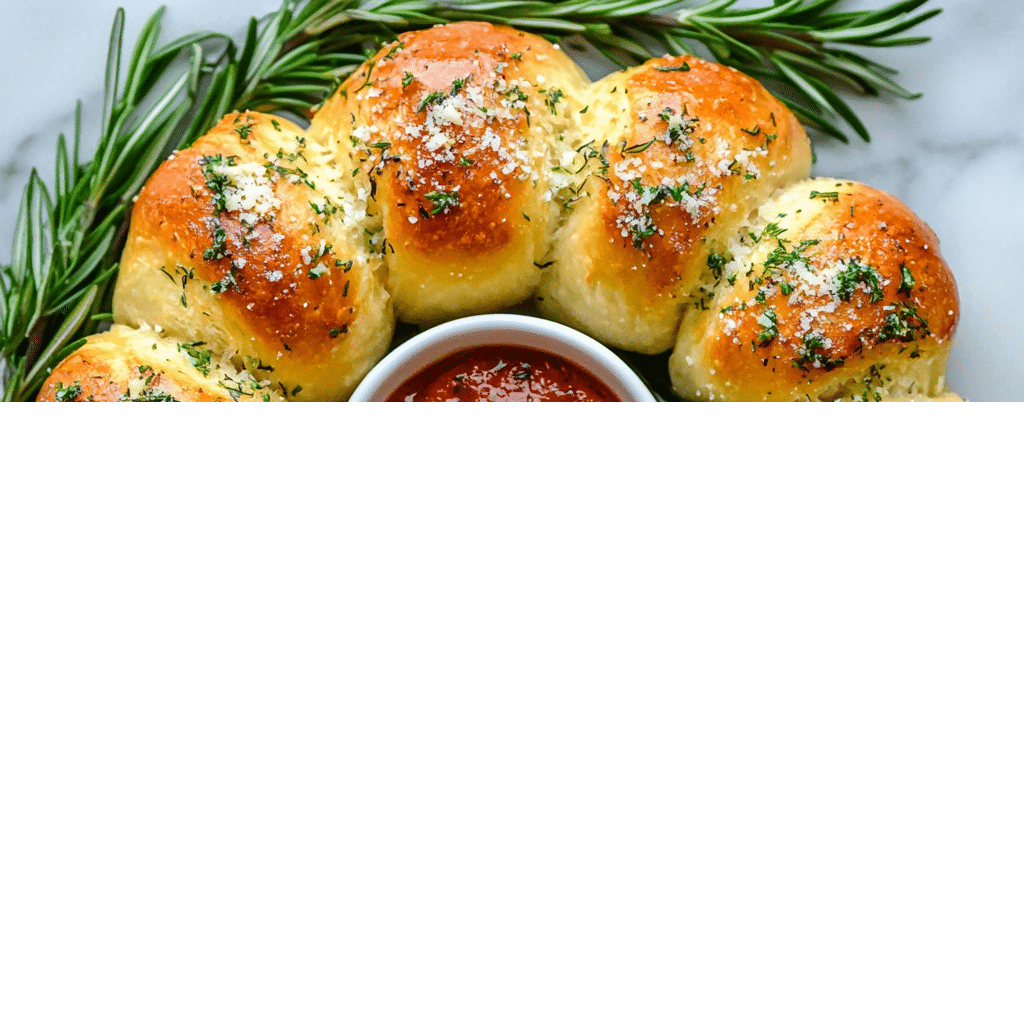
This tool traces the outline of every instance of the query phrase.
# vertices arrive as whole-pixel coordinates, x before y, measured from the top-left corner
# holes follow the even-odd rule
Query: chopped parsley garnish
[[[434,191],[425,194],[425,198],[434,204],[432,210],[428,212],[431,216],[459,207],[459,197],[457,192]]]
[[[765,228],[760,235],[753,231],[749,232],[754,243],[758,243],[766,237],[772,237],[779,238],[787,230],[775,222],[770,222]]]
[[[690,70],[690,66],[685,62],[678,65],[669,67],[657,66],[656,69],[661,72],[667,72],[680,71],[687,72]]]
[[[756,322],[762,329],[757,335],[759,347],[765,347],[769,345],[773,339],[779,336],[776,310],[770,306],[756,318]]]
[[[241,115],[235,119],[234,125],[237,125],[233,129],[242,140],[247,140],[256,122],[250,115],[243,124],[239,124]]]
[[[564,94],[561,89],[554,89],[549,92],[545,99],[545,103],[548,108],[553,114],[556,113],[556,105],[562,98]]]
[[[700,197],[707,187],[706,183],[701,184],[697,189],[692,191],[688,182],[684,181],[675,186],[659,185],[655,187],[645,186],[638,177],[631,182],[632,189],[639,194],[641,210],[638,222],[632,226],[630,231],[634,248],[641,249],[645,240],[655,234],[657,230],[650,212],[650,208],[671,199],[677,203],[682,200],[683,194],[696,198]]]
[[[827,371],[840,366],[845,362],[845,358],[831,359],[825,355],[825,341],[821,336],[812,334],[805,337],[796,357],[791,363],[796,368],[807,371],[810,367],[817,368],[824,367]]]
[[[810,200],[811,199],[819,198],[826,202],[838,203],[839,197],[838,191],[826,192],[812,190],[809,195]]]
[[[408,71],[404,73],[402,83],[402,90],[406,89],[415,79],[415,77],[412,73]]]
[[[337,204],[325,195],[322,205],[319,205],[313,201],[309,202],[310,207],[319,215],[323,218],[325,224],[329,223],[332,217],[342,212],[342,207]],[[328,251],[331,247],[329,244],[324,251]]]
[[[69,385],[58,386],[55,391],[55,400],[58,402],[74,402],[81,394],[81,386],[79,381],[75,381],[73,384]]]
[[[883,377],[881,372],[885,367],[884,363],[871,366],[867,373],[867,378],[864,382],[864,390],[861,395],[862,400],[866,402],[873,400],[877,402],[882,402],[882,392],[891,382],[891,378]]]
[[[205,343],[200,341],[192,343],[179,343],[178,350],[186,353],[192,362],[194,367],[205,377],[209,375],[211,360],[211,352],[203,350]]]
[[[721,280],[722,270],[728,261],[726,256],[712,252],[707,259],[707,265],[712,272],[716,281]]]
[[[918,332],[927,333],[929,329],[927,322],[914,307],[900,303],[895,305],[886,317],[878,340],[882,341],[894,339],[910,341],[914,340]]]
[[[912,272],[907,268],[905,264],[901,264],[901,282],[897,294],[905,294],[909,297],[912,290],[915,286],[916,282]]]
[[[765,259],[762,277],[757,279],[758,285],[766,278],[770,278],[776,269],[791,268],[800,263],[810,271],[812,265],[805,251],[812,246],[819,244],[819,240],[804,240],[792,249],[787,249],[782,239],[778,237],[779,232],[775,232],[777,240],[777,247]],[[767,228],[761,237],[768,233]],[[778,225],[769,225],[770,228]]]
[[[237,162],[238,158],[234,156],[225,157],[222,153],[200,157],[198,163],[202,167],[206,186],[212,195],[214,203],[214,209],[216,213],[225,212],[227,204],[226,189],[231,183],[229,178],[221,168],[234,166]]]
[[[674,145],[684,140],[686,136],[692,134],[699,119],[695,118],[689,118],[686,106],[684,106],[682,114],[677,117],[674,110],[666,107],[659,115],[660,119],[668,124],[667,137],[669,144]]]
[[[179,402],[174,396],[166,392],[162,392],[149,390],[144,390],[135,398],[131,398],[128,391],[122,399],[133,402]]]
[[[233,264],[229,269],[228,273],[219,280],[210,286],[211,290],[214,294],[219,294],[230,290],[237,287],[237,280],[235,274],[236,269]]]
[[[446,94],[443,92],[435,91],[427,94],[416,108],[416,113],[422,113],[431,105],[444,99]]]
[[[513,104],[520,103],[525,106],[528,101],[528,96],[517,84],[508,90],[505,95],[512,98]]]
[[[884,299],[879,274],[876,268],[861,262],[857,257],[853,257],[846,268],[837,276],[836,282],[837,288],[836,292],[839,298],[844,301],[850,300],[858,283],[863,283],[867,285],[870,293],[870,299],[872,303],[878,302]]]
[[[205,250],[203,256],[204,260],[211,261],[215,261],[227,258],[229,254],[226,247],[226,242],[227,238],[226,231],[218,221],[213,228],[213,245]]]

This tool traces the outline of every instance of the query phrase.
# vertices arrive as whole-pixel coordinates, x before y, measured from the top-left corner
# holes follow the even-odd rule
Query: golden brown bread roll
[[[558,216],[554,190],[561,181],[556,167],[589,80],[563,52],[535,35],[486,23],[464,22],[405,34],[362,66],[324,105],[312,122],[310,136],[336,149],[340,162],[349,161],[382,235],[389,287],[400,320],[422,324],[503,308],[524,301],[533,294]]]
[[[211,351],[254,372],[266,373],[293,397],[312,400],[345,399],[388,347],[395,324],[378,257],[370,256],[362,242],[364,212],[348,194],[330,155],[305,137],[296,125],[260,113],[230,114],[190,149],[174,154],[153,175],[136,201],[114,300],[115,320],[129,325],[158,324],[170,335],[208,346]]]
[[[588,136],[575,161],[577,201],[558,237],[538,295],[541,312],[619,348],[652,354],[673,346],[684,305],[697,295],[708,254],[733,235],[749,214],[783,185],[807,176],[812,158],[806,133],[788,109],[753,80],[729,68],[692,57],[664,57],[604,78],[590,89],[583,127]]]
[[[669,368],[678,393],[696,399],[955,400],[942,379],[957,317],[956,288],[929,229],[895,199],[864,186],[825,180],[793,184],[810,172],[810,144],[795,117],[756,82],[730,69],[692,57],[665,57],[590,85],[562,51],[534,35],[481,23],[461,23],[406,34],[361,67],[323,107],[306,133],[286,120],[256,113],[230,114],[191,148],[171,156],[148,181],[136,204],[113,305],[119,328],[91,339],[53,373],[39,400],[191,400],[344,399],[389,346],[397,312],[409,322],[426,323],[508,307],[536,294],[539,311],[618,347],[654,354],[676,346]]]
[[[163,402],[258,401],[282,400],[280,389],[218,360],[216,355],[200,344],[176,341],[155,330],[114,326],[110,331],[88,338],[83,346],[63,361],[46,380],[36,401]]]
[[[791,186],[759,210],[750,227],[711,263],[719,281],[711,300],[688,308],[670,364],[673,386],[685,398],[738,400],[880,400],[887,397],[940,395],[943,391],[945,368],[958,317],[958,297],[952,273],[940,254],[938,240],[926,224],[892,196],[861,184],[819,178]]]

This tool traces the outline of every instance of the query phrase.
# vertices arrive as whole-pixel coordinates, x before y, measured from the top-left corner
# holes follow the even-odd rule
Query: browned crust
[[[610,169],[598,188],[604,239],[600,259],[594,260],[590,283],[631,279],[631,287],[642,287],[651,302],[671,288],[701,249],[708,230],[745,184],[741,167],[737,173],[717,170],[712,155],[720,141],[727,145],[730,153],[767,148],[766,154],[752,157],[750,165],[760,174],[775,176],[770,164],[781,155],[807,145],[805,133],[788,109],[751,78],[724,66],[690,56],[651,60],[628,75],[630,126],[625,139],[613,141],[606,154]],[[616,170],[632,157],[639,157],[640,167],[627,173],[649,188],[656,189],[670,168],[685,172],[694,192],[703,187],[703,195],[715,195],[715,207],[709,207],[696,219],[679,203],[667,202],[650,207],[655,233],[642,240],[639,248],[632,237],[623,237],[620,219],[629,215],[628,189],[618,184]],[[665,141],[666,123],[661,116],[665,111],[697,119],[692,138],[693,163],[687,163],[678,149]],[[609,194],[609,181],[614,183],[615,200]],[[686,66],[690,70],[658,70]]]
[[[805,310],[777,291],[761,299],[731,293],[729,330],[716,308],[702,317],[695,336],[722,397],[740,398],[826,395],[831,384],[867,373],[880,359],[946,356],[959,317],[956,285],[930,228],[895,199],[866,185],[842,185],[837,203],[823,203],[794,240],[814,238],[807,260],[816,271],[854,258],[876,269],[884,282],[882,297],[870,297],[863,288],[813,325],[829,338],[828,355],[808,351]],[[214,297],[269,358],[281,347],[288,351],[292,376],[337,361],[371,282],[364,267],[344,269],[350,253],[320,279],[298,270],[309,263],[304,248],[317,243],[317,228],[309,229],[311,191],[304,183],[279,180],[274,187],[292,228],[263,222],[245,228],[239,215],[217,211],[203,171],[203,158],[227,153],[258,164],[276,159],[266,140],[275,121],[265,114],[229,114],[199,142],[162,165],[145,186],[135,208],[126,259],[139,239],[166,257],[169,275],[187,270],[189,279],[208,289],[232,274],[233,286]],[[608,171],[594,186],[600,229],[589,226],[589,282],[628,283],[633,298],[652,303],[677,289],[686,266],[705,259],[709,232],[725,206],[742,193],[745,175],[723,170],[697,150],[694,185],[716,190],[718,206],[696,220],[681,204],[665,202],[653,210],[654,231],[637,245],[621,231],[623,200],[608,194],[616,171],[636,150],[644,155],[635,177],[643,187],[656,188],[665,173],[653,163],[677,161],[678,155],[664,140],[663,112],[684,113],[701,125],[699,147],[726,142],[732,150],[768,148],[750,163],[771,181],[774,156],[799,150],[807,141],[794,117],[756,82],[731,69],[693,57],[655,60],[629,73],[628,128],[620,143],[603,152]],[[424,142],[398,135],[365,158],[379,205],[396,213],[388,240],[423,261],[500,260],[517,236],[534,230],[519,217],[530,181],[504,171],[501,160],[475,154],[471,164],[457,159],[480,140],[454,132],[456,162],[420,168]],[[537,81],[543,72],[553,87],[561,74],[575,74],[568,58],[535,35],[484,23],[466,22],[404,35],[361,68],[325,106],[317,120],[344,139],[350,124],[425,124],[427,115],[416,108],[432,91],[447,91],[456,79],[478,80],[490,103],[503,95],[489,83],[501,74]],[[51,373],[36,400],[55,401],[59,386],[79,385],[76,401],[120,401],[138,373],[102,347],[91,342]],[[223,401],[221,394],[165,372],[154,372],[148,384],[184,401]],[[491,127],[509,148],[530,134],[526,110]],[[906,311],[913,337],[890,337],[893,311]],[[441,214],[430,194],[458,191],[459,205]],[[226,256],[207,258],[217,225],[225,231]],[[297,152],[306,144],[288,124],[282,146]],[[501,177],[506,209],[495,202],[495,174]],[[764,338],[764,316],[773,315],[778,333]],[[912,289],[901,284],[904,268],[914,276]],[[685,62],[689,70],[658,70]]]
[[[792,303],[776,289],[764,302],[758,302],[747,285],[745,310],[730,302],[728,315],[736,329],[724,330],[725,320],[714,312],[705,320],[705,364],[715,369],[719,388],[729,382],[740,396],[784,397],[826,388],[830,380],[842,381],[866,372],[872,365],[895,358],[917,359],[948,350],[957,325],[959,304],[954,276],[941,256],[938,239],[928,226],[894,197],[864,185],[850,183],[838,189],[838,202],[806,199],[805,205],[816,203],[821,211],[799,231],[801,239],[818,241],[805,250],[814,271],[822,271],[843,261],[848,265],[853,258],[877,270],[882,284],[882,299],[873,302],[868,288],[858,286],[849,300],[840,302],[834,312],[818,315],[807,330],[804,306]],[[765,311],[773,311],[778,325],[778,336],[762,342]],[[894,316],[913,329],[913,338],[891,337]],[[807,338],[825,336],[831,343],[827,350],[807,348]],[[906,266],[915,281],[913,288],[901,290],[902,268]],[[808,198],[815,183],[806,184]]]
[[[82,402],[119,402],[124,400],[129,381],[115,366],[101,358],[90,357],[89,353],[73,353],[59,365],[47,379],[36,398],[37,402],[57,401],[57,388],[79,385],[81,389],[80,395],[66,400]],[[170,394],[179,402],[216,402],[229,400],[226,396],[213,393],[209,390],[176,380],[171,375],[157,372],[145,375],[149,380],[148,387],[155,391]]]
[[[212,382],[197,382],[184,368],[184,361],[173,342],[160,341],[153,333],[117,326],[109,332],[87,338],[83,346],[60,363],[43,384],[35,401],[121,402],[129,399],[129,386],[133,384],[150,396],[165,394],[180,402],[210,402],[231,400],[229,394]],[[66,397],[58,400],[57,393],[60,388],[74,389],[77,385],[78,393],[63,392]]]
[[[527,79],[535,83],[539,73],[554,87],[559,73],[582,74],[562,53],[539,37],[515,29],[478,22],[463,22],[400,35],[398,44],[386,46],[351,77],[317,114],[314,131],[329,132],[337,146],[345,146],[354,127],[368,125],[389,144],[386,150],[356,147],[365,171],[376,179],[372,183],[378,206],[393,213],[387,224],[388,239],[394,246],[443,260],[490,254],[509,245],[514,236],[533,230],[520,216],[531,183],[510,172],[497,152],[478,149],[479,135],[451,125],[453,162],[440,162],[426,146],[426,137],[408,138],[405,128],[425,130],[429,110],[419,109],[430,94],[450,93],[454,82],[463,80],[482,89],[484,108],[497,109],[505,94],[493,88],[496,79]],[[506,119],[488,123],[503,150],[518,152],[517,145],[529,135],[530,120],[525,107]],[[437,213],[436,193],[458,193],[458,206]],[[543,107],[532,93],[528,105],[534,119]]]
[[[83,402],[121,402],[128,382],[114,377],[110,363],[103,358],[90,358],[90,353],[79,350],[68,357],[54,370],[44,383],[36,398],[36,402],[55,402],[58,389],[79,386],[81,390],[77,396],[65,400]]]
[[[239,213],[215,212],[213,195],[206,184],[202,157],[237,154],[243,161],[273,162],[276,154],[261,144],[255,132],[243,143],[236,130],[243,117],[260,123],[263,135],[274,129],[267,114],[229,114],[191,148],[161,165],[141,192],[132,219],[131,236],[142,236],[168,254],[168,273],[177,275],[176,262],[192,269],[198,282],[211,286],[225,278],[240,255],[247,265],[234,273],[236,284],[218,297],[236,320],[271,353],[283,347],[292,354],[292,375],[296,364],[322,365],[333,359],[355,319],[360,300],[360,274],[345,273],[346,288],[337,280],[341,267],[314,281],[307,272],[295,273],[296,268],[305,267],[302,248],[318,245],[318,236],[284,223],[280,228],[260,220],[253,229],[244,229]],[[303,224],[311,217],[310,201],[321,198],[305,185],[279,181],[275,188],[282,201],[281,220],[300,214]],[[221,259],[203,259],[213,245],[215,220],[225,229],[227,256]],[[283,146],[301,149],[290,130],[281,132]],[[271,283],[267,273],[280,272],[282,280]]]

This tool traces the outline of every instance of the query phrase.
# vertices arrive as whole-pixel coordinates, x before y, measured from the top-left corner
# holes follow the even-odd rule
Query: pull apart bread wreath
[[[49,376],[38,400],[344,400],[391,345],[396,319],[423,325],[534,301],[540,315],[569,324],[614,347],[640,353],[667,353],[673,387],[684,398],[718,400],[955,400],[944,386],[945,367],[957,321],[956,285],[930,228],[893,197],[857,183],[808,178],[812,158],[807,134],[791,112],[754,80],[732,69],[692,57],[664,57],[592,83],[558,47],[525,32],[483,23],[464,22],[406,34],[361,66],[318,111],[308,129],[256,111],[230,114],[189,149],[173,154],[154,174],[136,201],[114,301],[115,328],[90,338]]]

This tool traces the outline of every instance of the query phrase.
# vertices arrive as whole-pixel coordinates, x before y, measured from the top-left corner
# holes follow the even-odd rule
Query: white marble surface
[[[936,231],[959,283],[963,318],[950,363],[950,385],[972,400],[1024,400],[1024,338],[1017,321],[1016,303],[1024,296],[1024,239],[1017,204],[1024,190],[1024,9],[1021,0],[943,0],[944,13],[926,26],[934,41],[922,47],[876,50],[876,58],[899,68],[904,85],[926,94],[915,102],[864,99],[853,103],[874,137],[872,143],[843,145],[816,137],[817,173],[857,179],[892,192],[923,216]],[[112,0],[50,0],[43,9],[14,0],[0,0],[0,48],[6,97],[6,128],[0,140],[0,261],[7,262],[21,191],[33,164],[51,181],[56,133],[70,130],[75,99],[84,100],[87,140],[94,137],[98,122],[107,38],[117,3]],[[199,29],[215,29],[238,35],[249,17],[275,8],[275,0],[168,0],[164,39]],[[120,0],[127,13],[126,39],[133,39],[159,0]],[[877,6],[881,1],[855,0],[857,6]]]

